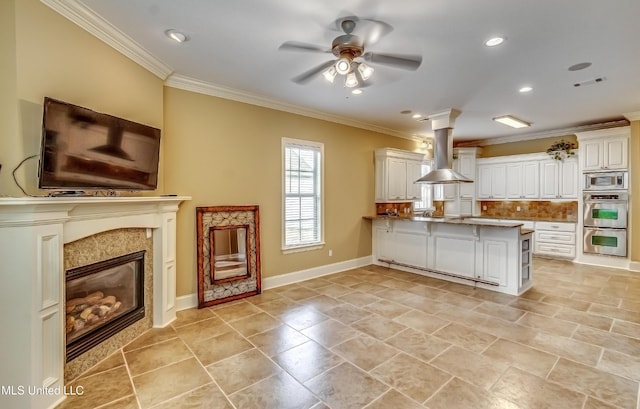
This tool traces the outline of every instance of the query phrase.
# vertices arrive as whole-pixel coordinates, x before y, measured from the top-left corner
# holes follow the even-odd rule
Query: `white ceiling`
[[[167,82],[209,89],[232,98],[333,119],[401,136],[431,135],[429,121],[419,122],[400,112],[406,109],[426,116],[452,108],[461,110],[452,135],[457,141],[523,135],[542,136],[552,131],[623,118],[623,113],[640,111],[640,0],[559,0],[547,1],[517,0],[376,0],[207,0],[42,0],[55,8],[73,9],[74,21],[82,20],[125,47],[154,61],[168,77]],[[393,31],[365,50],[382,53],[423,55],[422,65],[415,72],[371,64],[376,70],[362,95],[352,95],[339,80],[330,85],[321,75],[304,85],[291,82],[292,78],[332,58],[331,54],[277,50],[282,43],[290,40],[314,44],[330,49],[331,40],[340,34],[333,22],[348,15],[384,21],[393,27]],[[492,118],[504,114],[512,114],[533,124],[530,128],[515,130],[494,122]],[[178,29],[190,36],[190,41],[178,45],[164,35],[166,29]],[[489,48],[482,43],[494,35],[507,36],[507,41],[499,47]],[[573,83],[591,80],[599,77],[606,77],[606,81],[574,88]],[[593,63],[588,69],[570,72],[567,67],[582,62]],[[533,86],[531,93],[521,95],[517,90],[524,85]]]

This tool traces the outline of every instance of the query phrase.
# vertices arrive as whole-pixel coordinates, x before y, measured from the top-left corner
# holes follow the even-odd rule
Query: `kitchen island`
[[[520,295],[532,286],[532,232],[521,229],[523,223],[506,221],[484,220],[480,218],[397,217],[387,216],[365,217],[372,220],[373,263],[415,273],[487,289],[512,295]]]

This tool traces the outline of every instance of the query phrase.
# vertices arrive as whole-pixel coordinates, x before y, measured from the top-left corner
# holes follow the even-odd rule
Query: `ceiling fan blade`
[[[389,24],[382,21],[371,19],[362,19],[369,23],[370,27],[365,31],[364,38],[365,47],[371,46],[377,42],[383,37],[393,31],[393,27]]]
[[[416,55],[381,54],[379,53],[366,52],[362,57],[367,61],[376,64],[380,64],[408,70],[414,70],[418,69],[422,61],[422,56]]]
[[[318,52],[329,53],[332,51],[324,47],[312,44],[299,42],[295,41],[287,41],[280,45],[279,50],[301,51],[312,52]]]
[[[308,82],[315,76],[323,71],[328,68],[336,62],[334,60],[330,60],[317,66],[293,78],[292,81],[299,84],[304,84]]]

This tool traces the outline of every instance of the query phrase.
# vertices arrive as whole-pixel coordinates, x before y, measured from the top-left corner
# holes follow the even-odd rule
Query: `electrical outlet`
[[[521,211],[521,207],[519,206],[517,206],[516,209],[517,212],[520,212]]]
[[[487,206],[485,205],[483,205],[482,208],[483,211],[486,211],[487,210]]]
[[[330,258],[332,255],[332,249],[329,249],[329,253],[328,251],[329,255]]]

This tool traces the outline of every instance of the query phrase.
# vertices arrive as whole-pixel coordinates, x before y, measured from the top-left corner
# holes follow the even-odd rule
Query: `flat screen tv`
[[[50,98],[45,96],[44,105],[42,141],[39,172],[39,187],[43,189],[70,190],[153,190],[157,187],[160,142],[160,129],[137,123]]]

